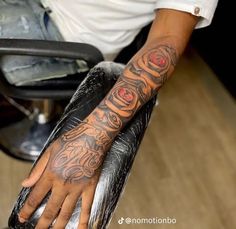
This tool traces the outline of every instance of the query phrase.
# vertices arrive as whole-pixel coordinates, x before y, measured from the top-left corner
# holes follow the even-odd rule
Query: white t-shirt
[[[166,8],[175,9],[188,12],[201,17],[201,19],[197,25],[198,28],[206,26],[210,24],[213,17],[218,0],[41,0],[44,7],[49,7],[52,13],[50,15],[63,37],[67,41],[88,43],[94,45],[102,52],[106,60],[113,60],[120,51],[125,47],[130,44],[141,29],[152,21],[155,15],[154,10],[160,8]]]

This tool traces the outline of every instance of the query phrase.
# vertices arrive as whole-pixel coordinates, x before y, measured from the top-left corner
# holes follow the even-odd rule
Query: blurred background
[[[235,52],[235,34],[234,30],[235,26],[234,11],[234,7],[228,2],[223,1],[219,1],[214,17],[213,21],[210,27],[207,27],[199,30],[195,30],[192,37],[191,44],[195,47],[202,57],[207,63],[215,73],[217,77],[224,85],[226,89],[230,92],[232,96],[236,97],[236,86],[234,74],[235,58],[234,56]]]
[[[132,169],[127,185],[112,219],[110,228],[115,229],[157,228],[164,229],[229,229],[236,228],[236,135],[236,108],[235,103],[236,89],[234,67],[235,41],[233,33],[233,8],[227,1],[220,1],[212,25],[206,28],[194,31],[190,44],[179,63],[174,75],[161,91],[159,95],[159,106],[155,108],[151,121]],[[13,205],[21,188],[20,181],[27,175],[32,164],[10,157],[6,152],[0,151],[0,228],[5,228]],[[25,114],[12,107],[4,97],[0,97],[0,126],[5,127],[14,121],[23,119]],[[176,218],[176,224],[138,225],[117,224],[120,218],[135,218]],[[18,101],[26,107],[30,106],[27,102]]]

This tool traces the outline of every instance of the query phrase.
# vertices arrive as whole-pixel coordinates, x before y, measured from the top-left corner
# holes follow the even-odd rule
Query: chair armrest
[[[0,39],[0,56],[5,55],[29,55],[34,56],[55,57],[59,58],[80,59],[85,60],[90,68],[103,60],[103,56],[99,50],[95,47],[89,44],[81,43],[70,42],[52,41],[41,40],[19,39]]]
[[[113,142],[111,147],[106,156],[94,197],[93,205],[91,209],[90,219],[88,228],[102,229],[107,228],[113,213],[117,205],[119,198],[123,191],[134,160],[148,124],[155,102],[155,97],[139,110],[134,117],[120,133]],[[85,80],[81,83],[66,109],[64,113],[45,145],[40,157],[44,154],[47,147],[52,142],[67,131],[80,124],[80,120],[84,120],[102,100],[111,89],[124,69],[119,65],[113,63],[108,66],[100,64],[96,67],[86,76]],[[18,214],[20,210],[25,203],[27,197],[32,189],[30,188],[23,188],[18,197],[13,210],[9,219],[9,229],[35,228],[36,224],[44,209],[49,197],[50,193],[40,204],[29,220],[22,225],[18,220]],[[77,227],[81,210],[81,199],[79,199],[73,214],[65,228],[70,229]],[[36,162],[34,166],[38,163]]]

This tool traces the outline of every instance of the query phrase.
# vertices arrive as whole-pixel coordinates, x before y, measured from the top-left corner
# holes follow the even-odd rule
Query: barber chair
[[[66,104],[74,93],[76,89],[88,72],[79,73],[65,77],[34,82],[23,86],[16,86],[9,84],[5,78],[3,73],[0,68],[0,93],[4,95],[18,109],[26,115],[25,119],[14,123],[9,126],[0,129],[0,149],[9,155],[22,160],[33,161],[38,157],[44,145],[52,130],[55,126],[59,116],[62,114],[63,107],[57,105],[64,100]],[[24,55],[60,58],[77,59],[85,61],[89,70],[98,63],[104,60],[100,51],[95,47],[88,44],[57,41],[32,40],[16,39],[0,39],[0,56],[7,55]],[[126,64],[133,55],[141,48],[145,41],[150,28],[150,24],[141,30],[132,43],[121,51],[115,60],[115,62]],[[32,101],[32,111],[29,111],[14,101],[14,99],[19,99]]]
[[[80,84],[86,73],[79,73],[72,76],[68,76],[64,78],[59,78],[34,82],[24,86],[16,86],[9,84],[0,69],[0,92],[8,98],[15,99],[31,100],[33,104],[33,111],[26,113],[26,118],[10,125],[4,128],[0,129],[0,146],[5,153],[20,159],[34,161],[39,155],[57,120],[60,113],[56,106],[56,101],[63,100],[69,100],[72,96],[76,88]],[[52,41],[13,39],[0,39],[0,56],[5,55],[31,55],[49,57],[64,58],[84,60],[90,68],[103,60],[103,57],[100,51],[96,48],[87,44]]]
[[[118,77],[122,74],[123,66],[113,63],[103,62],[95,66],[95,65],[103,60],[101,52],[91,45],[65,42],[6,39],[0,39],[0,55],[31,55],[85,60],[91,70],[87,73],[57,79],[53,79],[37,82],[31,85],[19,86],[10,85],[5,79],[2,72],[0,78],[0,91],[6,96],[13,98],[28,100],[32,100],[35,108],[33,115],[0,130],[0,143],[3,150],[14,157],[30,161],[36,159],[34,166],[43,154],[50,143],[60,135],[77,125],[98,105],[115,83]],[[115,208],[123,189],[149,121],[156,99],[157,98],[153,98],[140,110],[123,130],[119,134],[112,145],[105,159],[102,170],[96,190],[89,223],[89,228],[102,229],[108,226]],[[29,229],[34,228],[45,206],[50,195],[50,192],[38,207],[29,220],[22,225],[18,220],[18,214],[32,188],[22,188],[9,219],[9,228],[15,229],[25,228]],[[133,54],[142,46],[147,34],[142,31],[131,45],[118,55],[116,61],[126,63]],[[55,101],[69,99],[73,97],[59,120],[53,118]],[[66,227],[68,229],[73,229],[77,228],[80,212],[81,204],[81,200],[78,200],[75,210]]]

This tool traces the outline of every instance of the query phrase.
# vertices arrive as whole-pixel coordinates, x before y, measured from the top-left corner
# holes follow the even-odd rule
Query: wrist
[[[96,130],[101,131],[109,137],[111,141],[115,138],[120,131],[122,127],[122,125],[121,121],[117,115],[113,112],[107,109],[104,109],[104,105],[102,104],[100,104],[100,105],[96,107],[92,113],[83,121],[86,123],[90,126]],[[106,100],[104,99],[102,103]]]

